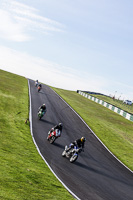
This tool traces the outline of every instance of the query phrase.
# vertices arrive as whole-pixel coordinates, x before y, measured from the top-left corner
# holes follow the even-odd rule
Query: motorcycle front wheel
[[[65,157],[66,155],[66,151],[65,150],[62,152],[62,156]]]
[[[78,157],[78,154],[74,154],[70,159],[71,164],[72,163],[76,161]]]
[[[55,139],[56,139],[55,136],[53,136],[50,138],[49,139],[50,144],[54,143]]]

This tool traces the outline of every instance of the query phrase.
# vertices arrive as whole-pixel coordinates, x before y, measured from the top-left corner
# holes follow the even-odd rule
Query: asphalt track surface
[[[29,80],[29,84],[31,96],[32,122],[32,130],[34,139],[42,155],[50,166],[54,172],[58,177],[79,199],[84,200],[133,200],[133,173],[126,168],[107,151],[106,149],[78,116],[52,89],[45,85],[42,86],[42,89],[38,94],[37,89],[34,85],[34,81]],[[78,160],[74,163],[70,163],[68,159],[61,156],[65,145],[69,145],[69,143],[82,136],[86,137],[85,151],[80,153]],[[63,122],[63,127],[62,136],[56,140],[54,144],[50,144],[46,139],[48,131],[55,125],[59,123],[59,122]],[[43,104],[44,102],[47,107],[47,112],[44,117],[39,121],[37,117],[37,113],[39,106]]]

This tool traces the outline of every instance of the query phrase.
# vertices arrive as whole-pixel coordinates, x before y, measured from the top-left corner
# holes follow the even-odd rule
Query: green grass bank
[[[130,121],[121,116],[106,108],[101,105],[94,102],[84,97],[77,93],[78,92],[64,90],[52,87],[73,109],[77,112],[101,140],[116,157],[120,160],[129,168],[133,171],[133,122]]]
[[[29,107],[28,84],[27,80],[23,77],[10,73],[0,70],[0,134],[0,199],[3,200],[64,200],[68,200],[74,199],[69,193],[55,177],[51,172],[47,166],[38,153],[32,139],[30,131],[29,122],[26,125],[25,122],[29,115]]]

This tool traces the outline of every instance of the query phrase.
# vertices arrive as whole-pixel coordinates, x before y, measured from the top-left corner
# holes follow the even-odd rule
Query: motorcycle
[[[62,153],[62,156],[65,157],[69,158],[69,159],[71,163],[75,162],[78,158],[78,154],[82,151],[82,148],[77,148],[79,147],[75,146],[72,148],[70,150],[66,144],[65,149]]]
[[[35,87],[39,86],[38,85],[38,82],[36,80],[35,82]]]
[[[42,87],[38,86],[38,92],[42,89],[40,88]]]
[[[43,117],[46,112],[44,112],[41,108],[38,112],[38,116],[39,120]]]
[[[59,137],[60,137],[61,133],[59,129],[56,129],[52,131],[53,132],[49,131],[48,134],[47,140],[51,143],[49,144],[53,144],[55,140]]]

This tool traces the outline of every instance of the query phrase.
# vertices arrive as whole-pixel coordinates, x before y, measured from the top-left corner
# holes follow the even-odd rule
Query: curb
[[[122,116],[128,120],[132,121],[133,123],[133,114],[131,114],[115,106],[104,101],[90,95],[78,90],[78,93],[83,96],[99,104],[100,104],[116,113]]]

